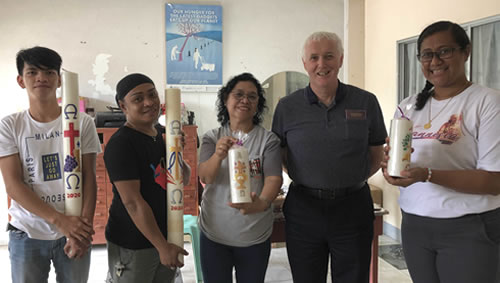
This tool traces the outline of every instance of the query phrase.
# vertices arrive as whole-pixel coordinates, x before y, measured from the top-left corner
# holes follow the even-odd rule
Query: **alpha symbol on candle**
[[[175,146],[172,146],[169,148],[171,153],[169,160],[169,165],[168,170],[171,172],[172,167],[175,166],[175,180],[179,180],[180,178],[180,173],[179,162],[180,164],[182,158],[181,153],[182,148],[178,145],[179,140],[177,136],[175,139]]]
[[[64,109],[65,119],[73,119],[77,119],[78,113],[78,109],[77,111],[76,105],[72,104],[67,104]],[[74,117],[70,118],[68,114],[73,114],[73,116]]]
[[[64,131],[64,137],[69,137],[70,139],[70,155],[73,156],[74,156],[73,152],[75,147],[75,143],[74,141],[75,137],[79,137],[79,132],[78,130],[74,130],[74,123],[70,122],[72,123],[69,123],[69,129],[68,131]]]
[[[246,169],[245,163],[238,161],[236,162],[235,163],[235,174],[234,176],[239,186],[238,185],[238,189],[245,189],[245,188],[244,184],[247,178],[247,174],[245,173]]]

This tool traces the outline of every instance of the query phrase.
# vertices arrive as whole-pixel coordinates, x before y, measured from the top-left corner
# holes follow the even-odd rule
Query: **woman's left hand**
[[[408,170],[401,171],[401,175],[404,176],[402,178],[389,176],[388,172],[386,167],[383,167],[383,173],[384,177],[387,181],[389,183],[396,186],[406,187],[411,185],[417,182],[426,182],[428,175],[428,169],[419,167],[415,168],[412,168]]]
[[[250,214],[262,212],[269,208],[269,204],[268,202],[264,200],[259,198],[255,192],[251,193],[252,202],[250,203],[228,203],[228,205],[234,208],[239,210],[241,214],[246,215],[246,214]]]

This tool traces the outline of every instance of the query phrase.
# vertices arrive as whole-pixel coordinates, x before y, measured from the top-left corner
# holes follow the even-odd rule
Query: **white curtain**
[[[471,77],[472,81],[481,85],[500,90],[500,21],[491,23],[472,28],[472,70]]]
[[[425,85],[425,78],[422,73],[420,63],[417,58],[417,44],[416,39],[414,42],[406,43],[404,49],[404,64],[405,68],[404,73],[404,98],[421,92]]]

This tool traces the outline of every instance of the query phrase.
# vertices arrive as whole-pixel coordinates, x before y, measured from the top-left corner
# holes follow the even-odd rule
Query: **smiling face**
[[[239,81],[231,91],[226,101],[226,107],[229,114],[230,121],[236,122],[253,123],[252,120],[257,110],[257,106],[259,98],[258,92],[256,87],[253,82],[247,81]]]
[[[465,70],[465,63],[467,60],[470,53],[470,46],[463,49],[457,44],[450,31],[441,31],[433,34],[425,38],[422,42],[419,52],[421,54],[428,52],[438,52],[448,48],[454,48],[452,56],[446,59],[440,59],[435,53],[431,61],[425,62],[421,62],[421,67],[423,74],[427,80],[431,82],[436,88],[443,88],[456,87],[462,85],[466,79]]]
[[[316,91],[322,89],[326,90],[336,85],[338,74],[343,62],[343,55],[334,41],[326,39],[321,39],[319,40],[312,40],[306,43],[304,51],[303,64],[305,69],[309,75],[311,88]]]
[[[120,100],[120,107],[126,115],[127,121],[135,125],[150,126],[154,125],[159,117],[160,109],[160,101],[157,90],[153,84],[149,83],[143,83],[130,90],[126,95],[123,100]]]
[[[51,99],[55,99],[56,95],[56,90],[61,84],[61,80],[60,76],[56,70],[50,69],[42,69],[30,64],[25,63],[23,69],[22,76],[18,74],[17,81],[22,88],[26,88],[30,99],[42,100]]]

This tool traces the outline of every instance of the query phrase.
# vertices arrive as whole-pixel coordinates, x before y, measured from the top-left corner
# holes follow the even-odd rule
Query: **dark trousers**
[[[269,239],[262,243],[247,247],[235,247],[217,243],[209,239],[201,231],[200,236],[200,249],[203,278],[205,283],[232,283],[232,272],[234,267],[236,271],[236,281],[239,283],[263,283],[264,281],[269,259],[271,248],[271,243]]]
[[[403,250],[410,274],[414,283],[491,283],[498,282],[496,278],[499,264],[500,230],[500,208],[489,212],[478,214],[473,214],[451,219],[441,219],[417,216],[403,212],[402,225],[402,238]]]
[[[315,283],[326,282],[329,256],[331,258],[332,282],[339,283],[369,283],[369,271],[371,255],[371,247],[373,236],[373,225],[374,221],[373,204],[368,185],[349,195],[333,200],[322,200],[313,198],[291,187],[284,204],[284,213],[286,221],[286,240],[288,257],[292,271],[293,281],[297,283]]]

